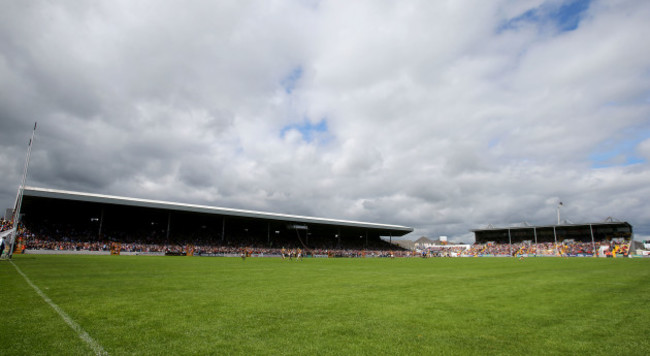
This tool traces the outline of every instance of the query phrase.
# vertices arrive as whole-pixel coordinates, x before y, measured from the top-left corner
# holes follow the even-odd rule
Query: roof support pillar
[[[596,256],[595,240],[593,230],[592,224],[589,224],[591,237],[592,243],[592,245],[593,255]]]
[[[168,241],[170,237],[171,221],[171,210],[168,214],[167,225],[166,233],[166,237],[167,241]]]
[[[335,248],[340,249],[341,247],[341,231],[339,227],[338,232],[336,235],[337,241],[337,247]]]
[[[365,247],[367,250],[368,246],[368,232],[366,229],[365,238]]]
[[[102,231],[104,216],[104,209],[103,206],[100,215],[99,225],[98,234],[98,240],[101,241],[102,239]]]
[[[224,241],[225,237],[225,222],[226,220],[224,216],[222,219],[222,231],[221,238],[222,242]]]

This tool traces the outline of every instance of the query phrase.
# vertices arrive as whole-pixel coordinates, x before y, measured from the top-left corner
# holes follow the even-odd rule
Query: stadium
[[[0,260],[0,298],[10,306],[0,333],[5,353],[13,355],[205,355],[265,355],[492,354],[647,354],[647,312],[641,308],[650,290],[649,259],[631,258],[632,225],[611,219],[601,223],[475,229],[476,243],[456,245],[445,240],[392,240],[410,234],[414,228],[396,225],[274,213],[32,187],[20,190],[16,212],[7,213],[20,221],[0,220],[0,238],[16,237],[13,253]],[[540,256],[614,257],[608,258],[526,258]],[[516,257],[520,258],[416,258],[420,257]],[[633,338],[621,344],[623,335]]]
[[[391,238],[404,236],[414,230],[403,226],[251,211],[29,187],[24,190],[16,253],[13,258],[0,261],[0,297],[8,306],[2,329],[3,352],[13,355],[205,355],[269,355],[488,354],[606,354],[645,355],[650,346],[647,340],[647,311],[642,307],[650,290],[650,259],[614,258],[415,258],[422,255],[399,247]],[[457,255],[468,257],[525,255],[530,256],[572,256],[559,246],[591,245],[594,239],[602,246],[617,241],[628,242],[633,230],[628,223],[612,222],[587,226],[546,226],[476,230],[477,244],[462,247]],[[426,244],[419,244],[442,256],[460,247],[439,240]],[[523,249],[545,244],[554,246],[548,254]],[[288,251],[303,249],[304,258],[282,253],[283,247]],[[3,236],[11,232],[11,222],[2,221]]]
[[[431,1],[198,1],[3,1],[0,25],[0,208],[9,208],[0,220],[0,355],[315,355],[648,355],[650,326],[650,249],[634,239],[650,240],[650,50],[650,0]],[[565,210],[577,223],[555,221],[552,207],[562,200],[570,203]],[[507,225],[527,219],[534,225]]]
[[[303,216],[188,204],[32,187],[26,187],[23,192],[21,218],[25,226],[23,236],[17,241],[16,252],[43,253],[52,250],[56,252],[74,252],[150,254],[219,256],[239,255],[242,249],[253,255],[280,256],[282,249],[290,250],[305,249],[305,254],[332,257],[405,255],[412,253],[427,257],[436,256],[504,256],[519,255],[532,256],[557,255],[613,257],[633,254],[633,228],[629,223],[610,218],[598,223],[532,226],[527,224],[502,228],[474,229],[475,243],[471,245],[456,245],[443,241],[431,241],[423,237],[408,245],[409,240],[392,240],[412,232],[413,228],[403,226]]]

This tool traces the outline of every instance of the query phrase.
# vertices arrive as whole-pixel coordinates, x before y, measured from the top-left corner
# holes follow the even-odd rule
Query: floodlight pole
[[[554,239],[555,243],[554,246],[556,256],[558,254],[557,245],[557,237],[556,228],[557,227],[553,226]]]
[[[10,260],[13,256],[18,225],[20,222],[20,215],[23,196],[30,159],[32,146],[35,136],[35,132],[37,127],[37,123],[36,121],[33,130],[32,135],[29,142],[27,155],[21,184],[19,188],[18,196],[15,204],[13,218],[13,223],[11,236],[11,244],[9,254]]]

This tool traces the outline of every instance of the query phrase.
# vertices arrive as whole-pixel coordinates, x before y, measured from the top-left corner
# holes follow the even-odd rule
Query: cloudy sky
[[[0,208],[12,207],[21,178],[33,122],[38,122],[27,184],[42,187],[304,215],[414,226],[409,238],[449,236],[452,241],[474,242],[469,229],[523,223],[554,224],[558,202],[563,201],[562,218],[575,223],[602,221],[609,216],[632,223],[638,238],[650,234],[650,3],[646,0],[336,1],[301,0],[267,1],[0,1]]]

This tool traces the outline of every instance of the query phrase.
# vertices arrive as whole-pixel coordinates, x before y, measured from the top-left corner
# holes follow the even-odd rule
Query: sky
[[[598,222],[610,217],[632,223],[637,240],[650,234],[650,1],[640,0],[344,1],[312,0],[210,1],[0,1],[0,208],[12,208],[21,179],[34,122],[38,122],[27,180],[29,186],[407,226],[416,229],[407,238],[447,236],[453,242],[474,242],[471,229],[529,224],[544,225],[557,223],[557,205],[562,201],[561,218],[571,223]]]

